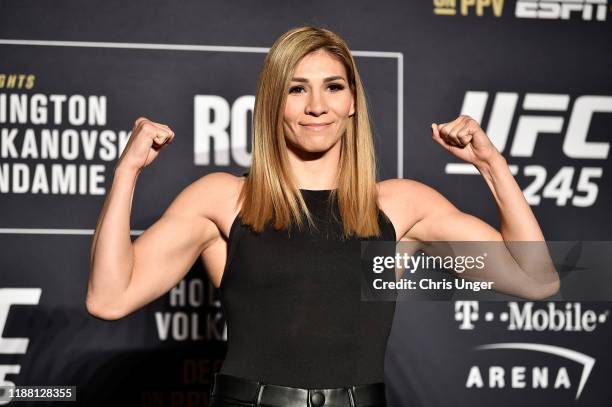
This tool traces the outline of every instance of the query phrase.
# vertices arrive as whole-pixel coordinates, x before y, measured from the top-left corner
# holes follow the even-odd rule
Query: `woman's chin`
[[[330,150],[334,146],[327,144],[318,144],[310,143],[306,145],[296,145],[294,151],[299,155],[320,156],[324,154]]]
[[[287,144],[289,148],[297,154],[314,155],[320,155],[324,154],[333,148],[340,140],[340,139],[331,142],[329,137],[320,137],[309,135],[305,135],[300,137],[298,142],[292,141],[294,142],[289,141]]]

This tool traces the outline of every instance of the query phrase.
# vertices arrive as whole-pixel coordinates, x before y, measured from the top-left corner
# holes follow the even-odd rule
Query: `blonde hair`
[[[330,199],[337,199],[343,226],[343,238],[355,234],[359,237],[379,236],[380,232],[378,218],[375,153],[364,89],[353,58],[344,40],[336,34],[326,29],[309,26],[304,26],[291,29],[278,38],[266,56],[258,81],[253,115],[252,154],[252,164],[239,198],[242,203],[240,217],[243,223],[250,225],[253,231],[261,232],[270,220],[276,230],[290,228],[293,222],[302,230],[304,223],[303,215],[307,218],[309,225],[313,226],[312,218],[299,190],[293,182],[290,175],[286,141],[284,136],[283,115],[289,86],[296,65],[306,54],[323,49],[335,56],[345,67],[350,88],[355,99],[355,114],[350,118],[341,141],[338,188],[331,192]]]

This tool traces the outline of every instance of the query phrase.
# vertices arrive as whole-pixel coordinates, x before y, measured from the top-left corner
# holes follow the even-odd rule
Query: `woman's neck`
[[[338,188],[338,179],[340,151],[340,142],[337,145],[324,152],[318,152],[314,153],[301,150],[297,152],[289,148],[288,153],[290,168],[296,187],[300,189],[311,190],[332,190]]]

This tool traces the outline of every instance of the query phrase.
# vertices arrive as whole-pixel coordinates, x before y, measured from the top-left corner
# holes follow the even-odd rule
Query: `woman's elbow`
[[[560,288],[560,281],[557,276],[554,281],[545,283],[536,283],[531,286],[522,296],[524,298],[533,301],[537,301],[549,299],[550,297],[554,296],[559,292]]]
[[[106,320],[117,320],[122,318],[127,315],[124,311],[116,307],[110,306],[107,304],[102,305],[88,298],[85,303],[86,309],[89,314],[99,319]]]

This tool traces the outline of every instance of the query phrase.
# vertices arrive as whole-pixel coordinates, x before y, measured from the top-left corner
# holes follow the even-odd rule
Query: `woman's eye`
[[[295,91],[299,91],[303,90],[303,87],[299,86],[294,86],[296,87],[292,87],[289,89],[289,93],[300,93]]]
[[[339,91],[344,89],[344,86],[340,84],[332,84],[328,87],[334,91]]]

